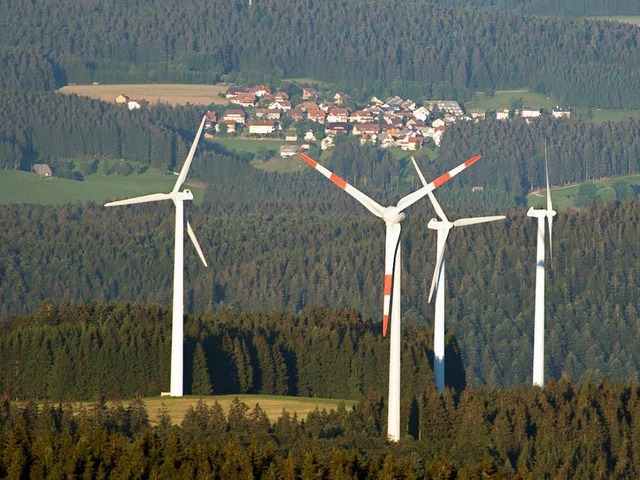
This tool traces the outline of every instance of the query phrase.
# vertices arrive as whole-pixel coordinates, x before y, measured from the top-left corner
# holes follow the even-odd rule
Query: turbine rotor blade
[[[177,192],[186,179],[189,169],[196,151],[201,134],[206,120],[206,116],[203,116],[201,123],[184,164],[181,170],[175,185],[174,184],[173,192]]]
[[[433,275],[429,294],[428,303],[430,303],[433,295],[436,290],[437,283],[441,273],[444,255],[444,252],[446,248],[446,241],[448,237],[451,227],[444,228],[444,235],[443,246],[442,250],[438,256],[434,270],[434,275]],[[440,235],[440,229],[438,229],[438,235]]]
[[[455,220],[453,223],[454,226],[464,226],[484,223],[491,222],[499,220],[502,220],[506,218],[503,214],[498,216],[486,216],[482,217],[466,218]]]
[[[397,207],[401,212],[422,198],[430,192],[434,190],[470,166],[482,157],[480,155],[476,155],[448,172],[442,175],[420,189],[404,197],[398,202]]]
[[[193,230],[188,220],[187,222],[187,229],[188,235],[192,242],[201,260],[205,267],[208,267],[207,263],[194,231]]]
[[[387,335],[391,309],[391,305],[393,301],[400,301],[400,299],[393,299],[392,295],[393,291],[394,274],[398,248],[400,243],[401,223],[391,224],[387,223],[386,228],[385,253],[384,281],[383,296],[383,338]]]
[[[334,173],[322,166],[310,157],[303,153],[299,153],[302,159],[330,180],[336,185],[357,200],[371,212],[378,217],[382,219],[384,208],[382,206]]]
[[[105,207],[125,205],[144,203],[158,201],[167,200],[172,199],[172,194],[156,193],[157,194],[152,194],[133,198],[109,202],[104,205]]]
[[[546,212],[547,222],[549,230],[550,259],[553,257],[552,250],[552,227],[553,217],[556,213],[553,209],[551,196],[548,167],[547,148],[546,141],[545,142],[545,163],[546,187],[546,197],[547,201]]]
[[[448,220],[441,206],[437,200],[432,192],[428,192],[429,198],[439,218],[443,221],[448,222]],[[423,184],[423,186],[429,185],[424,176],[418,166],[413,156],[411,156],[411,160],[417,172],[419,177]]]

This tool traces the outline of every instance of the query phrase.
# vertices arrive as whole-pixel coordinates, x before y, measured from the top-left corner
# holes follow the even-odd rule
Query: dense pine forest
[[[384,225],[310,168],[294,174],[269,173],[255,168],[256,155],[229,151],[208,140],[201,143],[189,177],[207,186],[203,203],[186,207],[211,268],[203,268],[189,245],[185,249],[185,388],[194,395],[256,393],[357,399],[355,408],[312,412],[304,421],[287,412],[272,422],[260,407],[234,402],[229,412],[200,403],[176,426],[166,411],[148,412],[139,396],[155,396],[168,387],[174,212],[171,205],[138,205],[110,210],[98,205],[0,205],[0,477],[5,478],[494,478],[635,478],[640,476],[640,346],[637,341],[640,282],[638,192],[624,183],[614,184],[596,204],[587,184],[579,209],[559,212],[554,226],[553,257],[547,259],[546,336],[546,389],[527,387],[531,382],[536,224],[526,216],[525,195],[544,184],[544,150],[548,144],[550,180],[556,186],[640,173],[640,123],[635,119],[597,123],[583,119],[464,123],[449,125],[440,147],[414,153],[426,176],[431,179],[479,152],[484,159],[435,192],[451,219],[470,214],[506,214],[506,221],[451,232],[447,253],[447,391],[438,396],[433,379],[433,305],[426,302],[435,256],[435,235],[425,227],[434,213],[426,200],[412,206],[403,225],[402,441],[386,442],[388,340],[381,337]],[[640,108],[640,28],[584,16],[640,15],[635,1],[459,0],[445,4],[429,0],[245,1],[56,1],[6,0],[0,3],[0,169],[30,170],[32,163],[47,162],[59,176],[81,181],[98,168],[115,179],[154,168],[174,170],[182,164],[203,110],[214,107],[156,105],[135,111],[54,91],[66,83],[260,83],[286,89],[290,76],[350,94],[355,101],[395,94],[419,100],[438,98],[466,101],[475,93],[526,87],[577,108]],[[320,161],[381,203],[391,204],[420,186],[408,159],[343,138]],[[74,407],[69,401],[97,399],[91,407]]]
[[[409,400],[402,441],[389,445],[384,439],[384,402],[375,396],[367,396],[354,408],[311,412],[304,421],[285,411],[273,424],[259,405],[249,406],[235,400],[226,415],[218,403],[210,407],[201,402],[188,412],[180,426],[173,426],[168,411],[149,412],[138,398],[125,407],[119,401],[108,405],[102,399],[80,409],[69,404],[2,403],[0,418],[0,475],[4,478],[138,478],[288,479],[507,478],[638,478],[640,461],[640,389],[636,383],[611,383],[605,379],[600,383],[589,381],[579,387],[569,382],[550,382],[545,390],[526,388],[504,391],[491,388],[467,390],[454,397],[449,390],[441,397],[431,387]]]
[[[364,321],[380,322],[384,225],[358,205],[323,202],[309,199],[292,203],[272,201],[238,202],[219,200],[188,209],[211,268],[202,268],[190,247],[186,249],[186,304],[190,312],[214,311],[231,307],[245,311],[284,311],[294,315],[307,308],[319,306],[350,307],[360,312]],[[55,299],[55,303],[112,300],[170,305],[171,293],[173,211],[169,205],[156,208],[141,206],[110,210],[94,205],[65,207],[5,206],[0,209],[3,232],[0,297],[4,315],[35,312],[46,298]],[[547,371],[550,377],[583,381],[590,376],[620,379],[637,378],[640,363],[635,342],[638,317],[638,237],[638,202],[627,200],[559,214],[554,231],[554,257],[548,262],[547,301]],[[530,382],[536,226],[522,208],[508,211],[504,222],[451,232],[447,268],[447,327],[460,347],[466,378],[471,385],[512,386]],[[433,307],[426,300],[435,257],[435,235],[425,227],[432,214],[426,203],[413,206],[403,229],[403,307],[406,324],[432,323]],[[449,209],[450,218],[457,218],[457,209]],[[330,194],[340,193],[330,184]]]
[[[212,2],[197,0],[179,4],[165,0],[108,2],[95,0],[79,3],[70,0],[34,3],[30,0],[11,0],[0,5],[0,85],[3,90],[28,88],[49,89],[69,83],[176,82],[212,83],[218,81],[274,81],[287,77],[308,77],[381,96],[391,92],[405,96],[465,100],[476,90],[490,91],[527,86],[574,106],[639,108],[640,34],[636,26],[595,20],[542,17],[448,6],[428,0],[404,0],[382,1],[356,0],[323,1],[263,0],[253,2],[234,0]],[[610,2],[609,12],[627,11],[621,2]]]

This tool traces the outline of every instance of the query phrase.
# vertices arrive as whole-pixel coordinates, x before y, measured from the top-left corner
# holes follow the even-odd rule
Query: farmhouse
[[[249,134],[272,134],[275,130],[275,122],[268,120],[253,120],[248,122]]]
[[[241,124],[245,124],[245,114],[243,110],[239,109],[229,109],[223,114],[222,121],[233,121]]]
[[[299,149],[297,146],[293,145],[284,145],[280,147],[279,151],[280,157],[284,158],[294,156],[299,153]]]
[[[34,164],[32,168],[32,171],[43,177],[44,177],[48,178],[53,176],[52,170],[48,164]]]
[[[125,104],[129,101],[129,97],[123,94],[120,94],[115,98],[115,102],[118,104]]]
[[[496,119],[499,120],[508,120],[510,117],[510,110],[505,108],[504,109],[500,109],[496,111]]]
[[[571,114],[571,108],[569,107],[557,106],[552,110],[552,116],[555,118],[570,118]]]
[[[331,108],[328,113],[326,119],[327,123],[344,123],[348,122],[349,117],[349,113],[347,109],[343,108]]]
[[[255,104],[256,98],[253,93],[240,93],[231,99],[230,102],[237,105],[244,107],[253,107]]]
[[[540,108],[536,107],[524,106],[522,107],[521,116],[523,118],[536,118],[540,117],[542,113]]]

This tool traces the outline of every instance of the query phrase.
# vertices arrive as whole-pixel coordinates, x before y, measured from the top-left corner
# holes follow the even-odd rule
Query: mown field
[[[173,105],[180,105],[191,104],[195,105],[228,104],[228,100],[218,95],[227,90],[228,85],[202,85],[180,84],[119,84],[107,85],[101,84],[97,85],[69,85],[58,90],[65,94],[75,94],[114,103],[116,98],[120,93],[136,100],[143,99],[152,104],[161,102]]]
[[[165,397],[148,397],[143,399],[151,422],[156,421],[160,412],[166,409],[170,416],[173,424],[180,424],[189,408],[195,408],[201,400],[209,407],[217,401],[227,414],[231,403],[237,398],[248,406],[251,412],[257,403],[265,411],[271,422],[275,422],[285,410],[291,414],[297,414],[299,419],[305,419],[309,413],[318,408],[321,412],[324,408],[328,411],[337,409],[340,403],[344,402],[346,408],[349,409],[357,402],[350,400],[281,396],[240,394],[239,395],[203,396],[187,396],[179,398]],[[90,406],[90,403],[81,403],[80,406]],[[122,402],[125,407],[130,402]]]
[[[175,183],[177,176],[151,169],[143,174],[134,174],[126,176],[97,174],[85,176],[83,181],[79,181],[56,177],[50,178],[43,178],[35,173],[11,170],[5,170],[0,173],[0,204],[18,203],[22,204],[27,203],[53,205],[61,205],[69,203],[79,203],[92,202],[103,203],[109,200],[123,199],[146,194],[170,191]],[[194,203],[200,203],[204,196],[204,191],[201,185],[192,185],[187,182],[194,195]]]

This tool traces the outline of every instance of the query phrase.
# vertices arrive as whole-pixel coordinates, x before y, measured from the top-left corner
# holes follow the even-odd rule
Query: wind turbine
[[[428,228],[437,231],[437,241],[436,262],[429,295],[430,303],[435,289],[436,293],[434,328],[434,374],[438,393],[443,394],[445,383],[445,320],[444,316],[445,310],[445,265],[444,252],[449,232],[453,227],[457,227],[478,224],[504,219],[505,215],[467,218],[458,219],[453,222],[449,221],[432,191],[428,196],[440,220],[433,218],[428,222]],[[423,184],[427,185],[426,180],[412,156],[413,164]]]
[[[550,258],[552,255],[552,221],[556,213],[553,209],[550,191],[548,169],[547,148],[545,143],[545,161],[546,187],[546,198],[547,204],[545,209],[535,209],[531,206],[526,215],[538,218],[537,233],[536,283],[535,294],[534,352],[533,359],[533,385],[544,388],[544,319],[545,297],[545,217],[547,221],[549,232]]]
[[[389,320],[391,320],[391,329],[389,375],[388,426],[388,439],[397,442],[400,438],[400,362],[401,330],[400,326],[401,314],[400,304],[401,294],[401,251],[400,244],[401,222],[407,218],[404,210],[480,159],[480,155],[475,156],[416,191],[404,197],[394,206],[383,207],[372,199],[306,155],[300,154],[306,162],[359,202],[373,214],[385,221],[386,227],[384,281],[383,298],[383,336],[386,336]]]
[[[173,299],[172,314],[172,335],[170,396],[179,397],[183,396],[183,369],[184,356],[183,351],[184,335],[183,314],[184,304],[183,300],[184,294],[183,272],[184,256],[184,201],[193,200],[193,193],[188,189],[179,191],[186,178],[196,150],[205,123],[206,115],[202,121],[190,150],[171,193],[159,193],[106,203],[105,207],[171,200],[176,208],[175,229]],[[187,232],[203,264],[207,266],[201,247],[189,222],[187,220]]]

